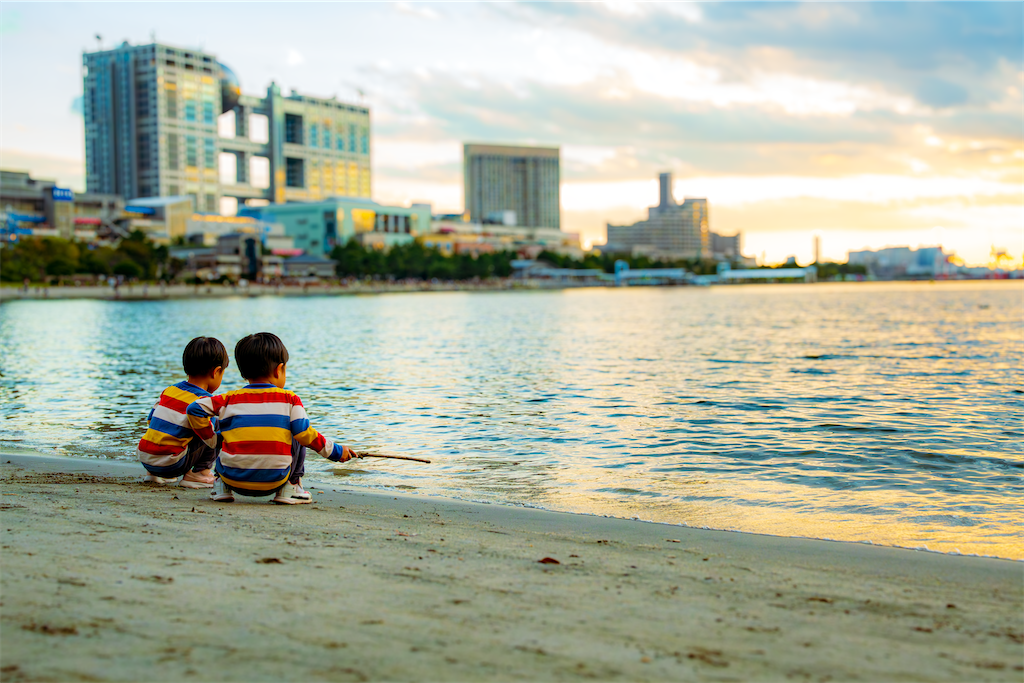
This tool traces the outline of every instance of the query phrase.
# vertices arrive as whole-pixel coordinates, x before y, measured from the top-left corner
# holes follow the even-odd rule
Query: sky
[[[373,198],[382,203],[432,202],[435,212],[462,212],[462,146],[466,141],[560,146],[562,229],[579,233],[585,244],[604,242],[606,224],[639,221],[658,200],[657,173],[673,172],[675,198],[707,197],[712,231],[742,235],[743,253],[773,264],[794,254],[802,264],[812,260],[814,238],[820,237],[822,259],[844,261],[849,250],[895,246],[942,246],[970,264],[988,265],[993,248],[1006,250],[1019,266],[1024,249],[1024,3],[629,3],[17,3],[0,3],[0,164],[84,190],[81,55],[84,50],[156,41],[210,51],[238,75],[245,93],[262,94],[272,79],[287,90],[363,103],[372,109]]]

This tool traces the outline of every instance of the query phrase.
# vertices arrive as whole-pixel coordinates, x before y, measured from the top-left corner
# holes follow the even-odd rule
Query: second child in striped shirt
[[[310,424],[300,397],[285,388],[288,352],[282,341],[274,334],[264,332],[247,336],[236,344],[234,354],[238,370],[248,382],[245,387],[219,395],[199,398],[190,404],[187,409],[189,424],[196,434],[212,447],[217,444],[217,436],[212,427],[211,418],[218,418],[222,446],[215,465],[217,477],[211,497],[215,501],[232,502],[234,493],[250,496],[276,495],[272,502],[282,504],[312,503],[312,495],[301,487],[306,447],[310,448],[329,460],[343,462],[353,459],[354,453],[317,432]]]

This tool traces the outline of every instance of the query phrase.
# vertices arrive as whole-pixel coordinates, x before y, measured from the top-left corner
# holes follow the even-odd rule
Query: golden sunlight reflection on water
[[[771,534],[850,540],[1024,559],[1019,527],[1024,409],[1024,284],[1009,282],[599,289],[541,292],[470,293],[148,302],[11,302],[0,307],[0,446],[130,458],[150,406],[164,386],[180,379],[180,349],[199,334],[218,336],[231,348],[238,337],[260,329],[278,333],[290,348],[289,386],[301,395],[315,426],[343,442],[385,452],[429,457],[432,465],[367,460],[339,467],[314,457],[307,460],[308,480],[354,487],[382,487],[468,499]],[[226,375],[224,389],[241,384],[233,367]]]

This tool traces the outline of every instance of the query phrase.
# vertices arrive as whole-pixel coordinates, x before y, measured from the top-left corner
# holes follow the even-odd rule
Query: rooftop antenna
[[[150,35],[151,41],[152,43],[156,43],[156,32],[155,30],[151,30]]]
[[[97,42],[97,50],[100,51],[102,50],[102,37],[99,33],[95,34],[95,38]]]

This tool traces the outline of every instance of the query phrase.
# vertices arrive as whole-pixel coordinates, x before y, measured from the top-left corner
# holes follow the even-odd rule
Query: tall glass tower
[[[275,83],[268,86],[266,98],[242,95],[236,76],[210,53],[159,44],[133,46],[126,42],[115,49],[84,54],[84,103],[87,192],[122,195],[126,198],[191,195],[196,210],[211,213],[224,211],[224,199],[232,207],[320,199],[332,196],[370,197],[370,111],[365,107],[294,93],[284,97]]]

